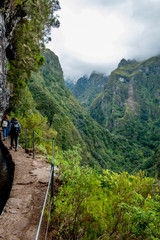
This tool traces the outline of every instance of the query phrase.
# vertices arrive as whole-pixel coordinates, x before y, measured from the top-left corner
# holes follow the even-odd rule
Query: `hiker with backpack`
[[[10,144],[10,148],[11,150],[13,146],[13,142],[15,139],[15,151],[17,151],[18,145],[18,139],[21,132],[21,127],[16,117],[13,117],[11,121],[10,127],[10,131],[9,134],[11,138]]]
[[[5,115],[2,121],[2,125],[3,135],[3,140],[5,141],[7,138],[9,133],[10,123],[9,116],[7,115]]]

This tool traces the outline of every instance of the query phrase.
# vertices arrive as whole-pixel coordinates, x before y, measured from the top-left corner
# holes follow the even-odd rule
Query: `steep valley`
[[[155,174],[159,174],[160,170],[158,166],[159,161],[157,157],[160,147],[160,57],[156,56],[142,62],[138,62],[129,60],[122,59],[117,69],[112,72],[108,80],[105,84],[104,87],[98,95],[93,97],[92,101],[87,109],[93,119],[97,121],[98,124],[113,134],[122,145],[124,145],[123,141],[127,141],[128,148],[121,154],[125,156],[125,161],[129,160],[131,168],[125,167],[129,171],[142,169],[147,170],[150,175],[154,176]],[[77,94],[78,96],[78,87],[79,79],[72,91],[76,88]],[[86,90],[92,94],[93,89],[88,90]]]
[[[85,109],[83,108],[66,87],[64,83],[63,74],[58,58],[54,53],[49,50],[45,50],[44,56],[46,60],[45,65],[41,68],[39,73],[33,74],[31,80],[29,84],[29,88],[37,105],[37,108],[43,116],[46,116],[51,127],[55,129],[57,132],[56,142],[58,146],[64,150],[70,149],[75,145],[79,145],[82,149],[82,160],[83,164],[90,164],[90,165],[100,169],[103,168],[118,169],[118,163],[114,164],[115,159],[119,157],[119,144],[117,140],[112,137],[108,130],[103,128],[95,121],[91,118]]]

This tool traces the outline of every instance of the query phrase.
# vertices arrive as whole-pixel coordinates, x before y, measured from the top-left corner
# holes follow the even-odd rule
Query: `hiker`
[[[21,127],[16,117],[13,117],[11,121],[10,127],[10,131],[9,134],[11,138],[10,145],[10,149],[12,149],[13,145],[13,140],[15,140],[15,151],[17,151],[18,145],[18,139],[21,132]]]
[[[7,115],[5,115],[2,121],[3,136],[3,138],[4,142],[7,138],[9,133],[10,123],[9,116]]]

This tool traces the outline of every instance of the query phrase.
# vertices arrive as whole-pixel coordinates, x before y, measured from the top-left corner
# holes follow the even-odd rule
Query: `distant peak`
[[[129,60],[127,60],[123,58],[118,65],[118,69],[119,68],[127,64],[136,63],[136,61],[134,60],[127,59]]]
[[[90,76],[90,77],[94,75],[103,76],[103,77],[107,74],[97,71],[94,70],[94,72],[93,70]]]
[[[118,63],[118,68],[119,68],[127,64],[127,60],[123,58],[123,60],[122,58],[119,64]]]

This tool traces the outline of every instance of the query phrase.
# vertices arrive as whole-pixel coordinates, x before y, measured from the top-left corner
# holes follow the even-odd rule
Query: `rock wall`
[[[10,90],[9,83],[7,83],[7,59],[10,60],[15,59],[16,55],[15,56],[14,39],[14,30],[22,15],[22,13],[24,16],[24,13],[21,12],[21,14],[19,17],[18,12],[19,8],[15,9],[12,1],[8,0],[7,1],[1,0],[0,5],[0,121],[5,112],[9,106]],[[4,8],[5,10],[2,9]]]
[[[8,106],[9,102],[7,91],[6,81],[7,75],[7,68],[6,51],[6,45],[5,28],[4,19],[4,15],[1,7],[0,12],[0,121],[4,113]]]

